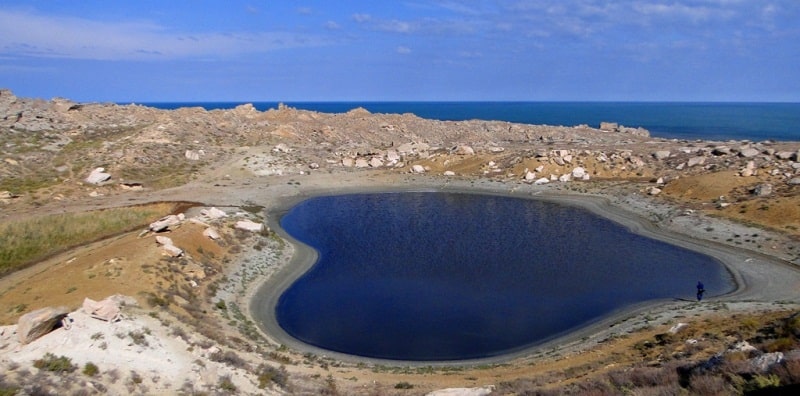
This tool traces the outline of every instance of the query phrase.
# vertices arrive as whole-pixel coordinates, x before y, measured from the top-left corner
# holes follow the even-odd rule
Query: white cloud
[[[368,22],[372,19],[371,15],[367,14],[359,13],[357,13],[352,15],[352,19],[357,22],[360,23]]]
[[[342,27],[339,24],[334,21],[327,21],[324,25],[325,28],[329,30],[338,30]]]
[[[276,32],[238,33],[218,33],[172,32],[161,26],[146,22],[104,22],[72,17],[54,17],[0,10],[0,54],[21,56],[104,60],[130,60],[171,59],[201,57],[221,57],[264,52],[285,48],[324,45],[326,40],[316,36]]]
[[[411,53],[412,51],[411,49],[405,46],[399,46],[396,48],[396,52],[399,54],[406,55]]]
[[[398,33],[409,33],[416,29],[416,28],[412,23],[404,21],[394,20],[387,21],[382,21],[376,25],[376,29],[384,31]]]

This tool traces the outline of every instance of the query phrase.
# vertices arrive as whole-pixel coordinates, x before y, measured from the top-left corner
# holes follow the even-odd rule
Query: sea
[[[701,140],[800,141],[800,103],[693,102],[284,102],[288,107],[328,113],[342,113],[361,106],[373,113],[412,113],[420,117],[448,121],[477,120],[492,120],[541,125],[568,126],[585,125],[598,127],[601,121],[615,122],[625,126],[646,128],[655,137],[685,140]],[[173,109],[183,107],[202,107],[208,110],[234,108],[244,102],[154,102],[141,104],[163,109]],[[263,111],[278,107],[279,102],[251,102],[258,110]]]

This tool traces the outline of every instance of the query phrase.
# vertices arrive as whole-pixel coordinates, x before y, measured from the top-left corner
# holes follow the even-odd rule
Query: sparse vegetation
[[[92,377],[98,374],[99,370],[98,366],[97,366],[93,363],[89,362],[84,365],[84,367],[82,373],[85,375]]]
[[[58,373],[69,373],[76,370],[77,366],[73,365],[70,358],[63,356],[56,357],[54,354],[47,352],[41,359],[35,360],[33,366],[41,370]]]
[[[407,382],[403,381],[396,384],[395,384],[394,388],[397,389],[412,389],[414,386],[411,384]]]
[[[275,368],[269,365],[261,363],[256,370],[257,377],[258,375],[259,388],[263,389],[269,386],[273,383],[281,387],[286,387],[288,380],[288,374],[285,367]]]
[[[151,205],[86,212],[49,215],[0,222],[0,276],[13,271],[29,263],[43,258],[70,247],[76,246],[139,227],[168,213],[173,209],[173,204],[162,203]]]

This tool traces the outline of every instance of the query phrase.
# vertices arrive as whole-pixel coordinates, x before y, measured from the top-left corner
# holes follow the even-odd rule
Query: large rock
[[[89,298],[85,298],[82,307],[85,312],[94,318],[111,322],[118,320],[120,316],[121,310],[118,302],[113,297],[109,297],[101,301],[95,301]]]
[[[391,150],[387,150],[386,157],[387,161],[392,162],[396,162],[400,160],[401,158],[397,151],[395,150],[389,149]]]
[[[50,332],[66,317],[69,312],[69,308],[61,306],[62,307],[49,307],[40,309],[26,314],[20,317],[17,326],[17,333],[18,339],[21,344],[27,344]]]
[[[195,161],[199,160],[204,151],[200,150],[186,150],[185,153],[185,158],[189,160]]]
[[[247,231],[256,232],[260,232],[263,228],[263,224],[254,222],[250,220],[240,220],[235,223],[235,228]]]
[[[173,241],[168,237],[159,235],[155,237],[157,243],[161,245],[174,245]]]
[[[162,247],[163,253],[171,257],[178,257],[182,256],[184,252],[183,251],[182,249],[170,244],[171,245],[163,245]]]
[[[159,232],[164,231],[170,228],[173,228],[181,223],[183,219],[181,215],[168,215],[149,225],[149,229],[154,232]]]
[[[750,158],[756,156],[760,153],[758,149],[752,148],[744,148],[746,149],[742,149],[739,153],[739,156],[746,158]]]
[[[600,128],[598,129],[605,131],[614,132],[618,130],[619,129],[619,125],[618,123],[610,122],[601,122],[600,124]]]
[[[660,150],[653,153],[653,157],[658,160],[663,160],[669,158],[671,154],[671,152],[667,150]]]
[[[377,157],[372,157],[369,162],[369,166],[375,168],[381,167],[384,165],[382,160],[381,159]]]
[[[584,179],[584,177],[588,175],[586,171],[583,167],[577,167],[572,170],[572,178],[577,179]]]
[[[217,240],[221,239],[221,237],[217,230],[212,227],[208,227],[210,228],[206,228],[203,232],[203,236],[213,240]]]
[[[784,361],[784,354],[781,352],[774,352],[772,353],[766,353],[749,360],[749,362],[754,369],[763,372],[767,371],[770,367],[774,365],[779,364]]]
[[[421,165],[417,164],[412,166],[412,173],[423,173],[425,172],[425,168]]]
[[[210,219],[217,219],[227,217],[227,213],[215,207],[213,207],[208,209],[204,209],[200,211],[200,214]]]
[[[702,165],[705,163],[706,159],[705,157],[700,156],[696,156],[691,158],[687,161],[687,167],[692,167]]]
[[[475,153],[473,148],[469,146],[465,145],[459,145],[454,151],[454,153],[458,155],[474,155]]]
[[[101,167],[97,167],[99,168],[95,168],[85,180],[87,183],[94,184],[99,184],[105,182],[111,178],[111,174],[105,173],[105,169]]]
[[[495,385],[487,385],[487,386],[471,388],[450,388],[433,391],[426,394],[426,396],[486,396],[491,394],[495,389]]]
[[[773,191],[773,187],[771,184],[765,183],[763,184],[757,185],[752,191],[754,195],[758,196],[759,197],[763,197],[771,195]]]

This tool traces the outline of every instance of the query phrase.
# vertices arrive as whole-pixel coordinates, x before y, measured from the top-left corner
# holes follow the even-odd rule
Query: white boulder
[[[110,179],[112,174],[105,173],[105,169],[101,167],[97,167],[99,168],[95,168],[85,180],[87,183],[94,184],[100,184]]]
[[[263,224],[254,222],[250,220],[240,220],[235,223],[235,228],[247,231],[256,232],[260,232],[263,228]]]

